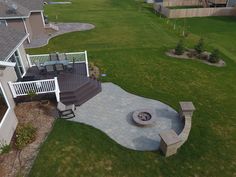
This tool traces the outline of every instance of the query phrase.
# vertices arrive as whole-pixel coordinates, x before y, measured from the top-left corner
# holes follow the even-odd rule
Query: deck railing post
[[[26,56],[29,66],[32,67],[32,61],[31,63],[30,57],[27,53]]]
[[[54,77],[55,83],[55,93],[57,101],[58,102],[60,102],[60,90],[57,77]]]
[[[15,97],[16,99],[17,95],[15,89],[12,83],[12,82],[9,81],[8,83],[12,93],[14,99]]]
[[[85,53],[85,61],[86,65],[87,77],[91,76],[89,74],[88,58],[87,55],[87,51],[83,52]]]

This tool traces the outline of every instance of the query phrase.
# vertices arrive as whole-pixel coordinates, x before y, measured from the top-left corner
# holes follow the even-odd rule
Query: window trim
[[[4,97],[4,98],[6,101],[8,108],[3,117],[1,121],[0,122],[0,129],[7,116],[10,111],[11,108],[7,97],[5,93],[4,89],[0,81],[0,88]]]
[[[30,34],[26,34],[25,36],[18,44],[11,52],[5,59],[4,61],[8,61],[10,58],[15,52],[23,43],[27,38],[29,35]]]
[[[20,60],[22,66],[21,67],[23,68],[23,72],[21,76],[22,77],[24,77],[26,73],[26,71],[22,58],[21,53],[19,49],[19,47],[16,51],[18,54],[18,56]]]

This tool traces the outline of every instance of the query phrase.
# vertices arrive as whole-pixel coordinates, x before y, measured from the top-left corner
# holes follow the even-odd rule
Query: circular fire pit
[[[151,125],[155,123],[155,117],[153,115],[153,111],[148,109],[144,109],[140,110],[134,111],[132,117],[135,123],[142,126],[149,125]]]

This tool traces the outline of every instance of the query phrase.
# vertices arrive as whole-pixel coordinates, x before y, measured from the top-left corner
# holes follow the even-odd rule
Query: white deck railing
[[[87,76],[89,77],[89,71],[88,60],[87,51],[83,51],[85,52],[77,52],[65,53],[67,61],[68,60],[71,64],[72,63],[74,59],[75,63],[85,63],[86,65]],[[43,63],[47,61],[50,61],[50,55],[48,54],[41,54],[39,55],[27,55],[28,62],[30,66],[30,67],[35,66],[35,64],[39,63]]]
[[[35,81],[19,82],[9,82],[9,86],[11,90],[13,97],[15,98],[19,96],[23,96],[27,95],[31,92],[35,93],[36,94],[52,93],[54,92],[56,96],[58,103],[60,100],[60,91],[57,78],[56,76],[54,79],[40,80]]]
[[[66,57],[67,60],[72,63],[74,59],[75,63],[87,63],[85,62],[89,59],[87,59],[87,51],[83,51],[85,52],[77,52],[65,53]],[[30,66],[30,67],[35,66],[35,64],[39,63],[43,63],[47,61],[50,61],[50,55],[48,54],[40,54],[38,55],[27,55],[28,62]]]

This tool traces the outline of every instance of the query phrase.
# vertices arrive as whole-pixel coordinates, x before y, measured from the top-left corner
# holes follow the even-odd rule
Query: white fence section
[[[43,63],[50,60],[50,55],[48,54],[42,54],[38,55],[27,55],[27,57],[30,67],[37,65],[35,64]]]
[[[31,92],[36,93],[34,94],[52,93],[54,92],[56,95],[57,101],[60,101],[60,91],[57,78],[56,76],[54,79],[41,80],[24,82],[9,82],[9,86],[13,95],[14,98],[21,96],[27,95]]]
[[[86,59],[87,51],[83,51],[85,52],[77,52],[69,53],[65,53],[66,57],[66,59],[70,61],[71,62],[73,62],[74,59],[75,63],[81,63],[86,62]]]

